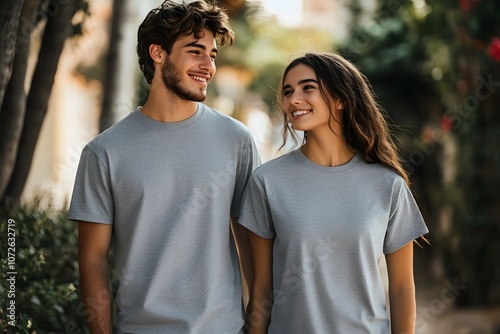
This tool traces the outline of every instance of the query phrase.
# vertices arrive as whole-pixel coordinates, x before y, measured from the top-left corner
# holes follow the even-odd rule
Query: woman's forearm
[[[249,302],[249,306],[247,310],[246,318],[246,322],[247,328],[249,334],[266,334],[267,332],[270,321],[270,317],[273,304],[272,297],[272,291],[269,293],[257,293],[253,292],[252,297]]]

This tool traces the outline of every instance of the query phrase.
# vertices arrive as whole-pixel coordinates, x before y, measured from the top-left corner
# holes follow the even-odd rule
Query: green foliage
[[[456,277],[468,287],[457,301],[462,305],[493,304],[500,304],[500,267],[498,263],[498,255],[500,251],[500,195],[498,191],[499,183],[500,158],[498,154],[500,117],[498,106],[500,102],[500,61],[489,54],[488,46],[493,38],[500,36],[500,3],[490,1],[466,0],[458,2],[441,4],[436,3],[432,6],[438,12],[446,12],[449,18],[447,27],[436,27],[436,31],[449,30],[453,37],[449,39],[442,38],[443,43],[447,43],[451,51],[450,63],[457,76],[446,82],[453,102],[447,104],[443,118],[448,118],[452,123],[458,149],[456,160],[457,174],[454,184],[457,190],[456,196],[450,198],[449,204],[453,207],[453,224],[443,237],[447,274]]]
[[[419,203],[427,220],[435,250],[443,265],[446,278],[456,279],[468,288],[456,299],[461,305],[477,305],[500,302],[500,267],[497,262],[500,249],[500,176],[499,134],[500,118],[500,42],[493,42],[500,37],[500,3],[496,1],[472,0],[387,1],[381,1],[372,22],[362,27],[354,26],[352,37],[341,50],[359,65],[370,80],[382,104],[396,124],[406,124],[409,130],[398,134],[411,161],[410,168]]]
[[[67,210],[55,211],[49,209],[41,209],[39,198],[31,204],[23,204],[14,214],[7,217],[2,217],[0,227],[1,254],[0,265],[2,269],[0,276],[0,313],[1,317],[0,330],[2,332],[8,329],[10,333],[85,333],[82,304],[79,294],[79,279],[77,259],[77,224],[67,220]],[[7,252],[8,219],[14,219],[16,236],[15,245],[16,250],[15,265],[16,276],[15,295],[17,322],[16,330],[6,323],[7,307],[10,301],[7,297],[7,272],[8,265]]]

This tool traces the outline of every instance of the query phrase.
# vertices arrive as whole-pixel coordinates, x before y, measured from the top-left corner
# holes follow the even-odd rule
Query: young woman
[[[338,55],[309,53],[292,61],[284,72],[279,98],[284,114],[284,138],[295,130],[304,130],[305,136],[302,147],[263,165],[254,172],[247,186],[239,222],[249,230],[254,270],[254,280],[247,315],[247,324],[250,333],[390,333],[414,333],[416,311],[413,272],[413,240],[428,232],[408,185],[408,175],[401,166],[384,117],[374,99],[372,90],[365,77],[354,65]],[[379,272],[379,262],[384,254],[386,258],[389,282],[390,316],[387,310],[384,290]]]

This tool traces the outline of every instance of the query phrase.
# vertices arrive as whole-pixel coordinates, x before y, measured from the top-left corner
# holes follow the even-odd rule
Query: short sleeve
[[[429,232],[415,200],[410,190],[402,178],[399,183],[396,184],[393,193],[393,198],[391,207],[390,218],[384,241],[384,253],[389,254],[398,250],[409,242]]]
[[[242,151],[241,158],[239,159],[236,178],[235,187],[231,208],[230,217],[239,217],[240,215],[242,200],[244,191],[248,181],[252,173],[261,163],[260,159],[255,143],[251,137],[249,136]]]
[[[108,170],[92,149],[87,145],[82,152],[78,168],[69,211],[69,219],[76,221],[85,221],[108,224],[112,224],[114,216],[114,206],[113,202],[111,184]]]
[[[253,174],[248,183],[243,197],[242,210],[240,218],[238,222],[243,226],[261,237],[268,239],[273,239],[276,235],[272,219],[271,212],[266,194],[262,185],[256,174]]]

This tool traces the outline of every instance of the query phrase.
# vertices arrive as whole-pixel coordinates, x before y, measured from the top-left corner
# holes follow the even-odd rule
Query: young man
[[[239,249],[243,270],[249,266],[246,235],[236,223],[239,214],[242,192],[252,171],[260,162],[250,133],[241,123],[199,103],[205,99],[207,86],[216,72],[217,40],[220,45],[233,41],[233,33],[229,27],[227,15],[218,7],[199,1],[188,4],[165,1],[160,7],[151,11],[139,28],[137,48],[140,67],[151,86],[147,102],[89,143],[83,150],[75,184],[69,218],[79,222],[79,258],[82,296],[86,310],[87,321],[92,333],[112,333],[112,301],[109,275],[108,252],[113,244],[119,286],[115,296],[116,316],[113,320],[116,333],[239,333],[243,326],[240,274],[233,234]]]

